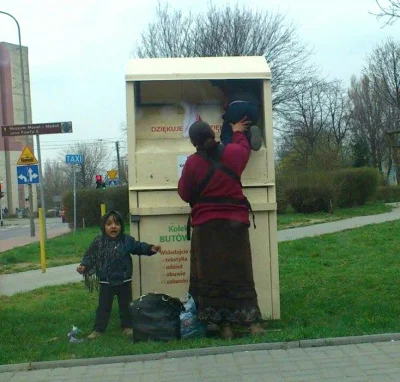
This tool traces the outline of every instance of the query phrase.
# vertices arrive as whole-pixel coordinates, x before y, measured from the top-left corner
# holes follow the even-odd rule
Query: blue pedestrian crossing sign
[[[108,186],[112,187],[113,186],[117,186],[118,184],[118,178],[115,178],[111,180],[110,178],[108,181]]]
[[[36,184],[40,183],[38,165],[30,165],[26,166],[17,166],[17,175],[18,183],[19,185]]]

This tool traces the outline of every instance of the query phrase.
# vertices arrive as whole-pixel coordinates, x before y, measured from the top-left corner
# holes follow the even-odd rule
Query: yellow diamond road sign
[[[29,165],[38,164],[38,162],[36,158],[33,153],[29,147],[30,146],[25,146],[19,159],[17,163],[17,165]]]
[[[112,180],[114,180],[116,177],[118,173],[118,171],[116,170],[109,170],[111,171],[107,171],[108,177]]]

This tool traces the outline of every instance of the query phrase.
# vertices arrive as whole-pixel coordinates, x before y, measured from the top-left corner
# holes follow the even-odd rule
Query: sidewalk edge
[[[224,346],[169,351],[158,353],[95,358],[90,358],[63,360],[49,361],[4,365],[0,365],[0,373],[47,369],[60,368],[65,368],[79,366],[85,366],[106,364],[135,362],[186,357],[202,356],[233,353],[250,351],[273,350],[284,350],[292,348],[305,348],[329,346],[395,341],[400,340],[400,333],[388,333],[386,334],[378,334],[358,336],[340,337],[282,342],[277,342]]]

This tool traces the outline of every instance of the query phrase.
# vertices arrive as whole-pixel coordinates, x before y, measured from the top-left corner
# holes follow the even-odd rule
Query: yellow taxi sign
[[[32,151],[29,146],[25,146],[19,159],[17,163],[17,165],[29,165],[38,164],[38,162]]]
[[[109,170],[111,171],[107,171],[108,177],[112,180],[114,180],[116,177],[118,173],[118,171],[116,170]]]

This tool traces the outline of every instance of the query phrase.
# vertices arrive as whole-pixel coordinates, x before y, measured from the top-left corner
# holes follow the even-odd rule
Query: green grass
[[[279,248],[281,298],[281,332],[271,332],[260,338],[245,337],[231,341],[230,344],[297,340],[304,339],[392,332],[400,332],[400,306],[397,302],[400,291],[399,275],[400,220],[318,237],[280,243]],[[89,294],[81,283],[65,286],[49,287],[16,296],[0,298],[0,315],[2,324],[0,328],[0,364],[48,360],[149,353],[170,350],[225,345],[229,343],[216,339],[183,340],[166,343],[143,343],[133,344],[120,333],[116,307],[105,335],[97,340],[78,344],[69,344],[66,335],[71,325],[77,325],[86,335],[90,332],[95,311],[97,294]]]
[[[82,230],[78,230],[76,234],[70,233],[48,240],[46,246],[46,252],[47,266],[50,267],[78,263],[81,259],[84,252],[99,230],[96,226]],[[340,220],[357,216],[364,216],[388,212],[392,211],[392,207],[381,203],[372,203],[364,206],[337,210],[332,214],[321,213],[313,214],[297,214],[291,211],[285,214],[278,215],[278,228],[279,230],[316,224],[326,222]],[[40,255],[38,242],[0,253],[0,274],[13,273],[36,269],[40,269]]]
[[[293,209],[289,209],[285,214],[278,214],[278,230],[281,230],[329,222],[341,220],[353,217],[361,216],[374,215],[389,212],[394,208],[393,207],[379,202],[376,203],[369,203],[363,206],[349,208],[337,209],[331,214],[326,213],[302,214],[295,213]]]
[[[54,238],[48,240],[46,244],[46,258],[48,267],[71,264],[79,262],[90,243],[99,232],[99,228],[88,228],[84,230],[79,230],[76,234],[70,233]],[[28,245],[12,249],[4,252],[0,252],[0,274],[19,272],[40,268],[40,250],[39,243],[33,243]]]

